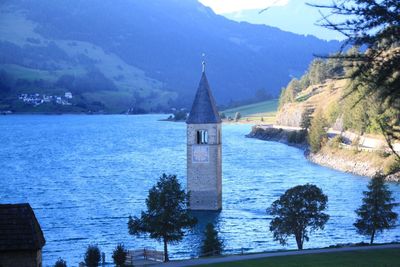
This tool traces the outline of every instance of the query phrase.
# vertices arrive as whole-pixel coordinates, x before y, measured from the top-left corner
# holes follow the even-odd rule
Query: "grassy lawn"
[[[255,116],[256,117],[274,117],[276,113],[278,105],[278,100],[270,100],[262,102],[261,102],[249,105],[242,106],[222,111],[227,117],[231,117],[234,118],[236,112],[239,112],[242,116],[243,117]]]
[[[253,260],[225,263],[207,265],[205,266],[226,267],[400,267],[400,249],[382,249],[380,250],[358,251],[346,252],[328,253],[304,255],[275,257]]]

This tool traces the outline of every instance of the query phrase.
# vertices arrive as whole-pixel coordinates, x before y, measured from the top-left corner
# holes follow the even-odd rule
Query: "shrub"
[[[307,140],[307,130],[299,130],[301,131],[297,131],[296,139],[296,143],[298,144],[303,143]]]
[[[238,112],[236,112],[234,120],[237,122],[238,121],[241,119],[241,114]]]
[[[335,101],[331,103],[330,103],[327,108],[326,111],[327,123],[330,125],[334,124],[338,117],[339,117],[340,113],[339,103]]]
[[[179,110],[181,111],[176,111],[174,114],[174,120],[177,121],[183,121],[187,119],[187,112],[184,110]]]
[[[302,88],[302,86],[298,80],[294,78],[290,82],[287,86],[287,87],[282,89],[281,94],[279,100],[279,109],[283,107],[286,103],[289,103],[294,102],[295,96]]]
[[[300,96],[295,99],[297,103],[298,102],[303,102],[309,99],[312,95],[313,94],[308,94]]]
[[[389,175],[397,172],[400,171],[400,159],[399,161],[396,157],[392,156],[393,157],[388,158],[385,163],[383,170],[383,171],[385,175]]]
[[[344,143],[344,140],[342,136],[340,135],[338,135],[331,139],[331,142],[330,140],[329,145],[333,148],[339,148],[340,146],[340,144]]]
[[[204,234],[205,236],[201,250],[202,257],[203,256],[210,256],[221,255],[223,248],[223,243],[218,236],[218,232],[217,231],[212,223],[208,223],[205,230]]]
[[[66,261],[65,261],[61,258],[59,258],[56,262],[54,266],[55,267],[67,267],[67,265]]]
[[[301,119],[300,126],[302,129],[306,129],[306,130],[310,127],[311,123],[311,116],[313,112],[313,110],[311,109],[305,109],[302,114]]]
[[[124,266],[125,262],[127,258],[127,255],[128,253],[123,244],[118,244],[113,253],[112,257],[115,264],[115,265],[119,267]]]
[[[297,131],[291,131],[287,133],[287,139],[289,143],[297,144],[301,144],[305,142],[307,135],[307,130],[301,130]]]
[[[321,111],[318,111],[315,115],[311,121],[310,131],[309,132],[308,139],[311,149],[312,152],[315,153],[319,151],[324,143],[327,137],[327,134],[325,130],[326,122],[326,121]]]
[[[287,133],[287,139],[289,143],[296,143],[297,131],[291,131]]]
[[[392,154],[388,151],[387,151],[385,146],[383,145],[382,144],[379,148],[379,149],[376,153],[379,157],[384,158],[389,158]]]
[[[89,245],[87,248],[84,259],[85,264],[89,267],[95,267],[99,266],[99,262],[101,261],[101,255],[100,250],[97,245]]]

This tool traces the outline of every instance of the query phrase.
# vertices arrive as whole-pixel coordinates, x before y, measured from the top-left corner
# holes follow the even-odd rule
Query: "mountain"
[[[330,0],[320,0],[316,1],[304,0],[287,0],[285,5],[278,5],[270,7],[260,14],[260,9],[245,10],[231,13],[223,14],[227,18],[237,21],[246,21],[253,24],[264,24],[277,27],[283,30],[304,35],[313,35],[321,39],[330,40],[341,40],[345,39],[345,36],[336,31],[316,25],[321,22],[322,16],[319,12],[326,13],[326,10],[323,10],[307,5],[307,3],[322,5],[329,5],[333,2]]]
[[[202,54],[206,53],[207,73],[218,105],[252,97],[257,90],[265,89],[272,95],[277,96],[281,88],[294,76],[300,76],[306,69],[314,54],[326,54],[334,51],[341,45],[335,41],[326,42],[311,36],[298,35],[267,26],[235,22],[218,15],[195,0],[51,0],[3,0],[0,6],[0,109],[21,109],[26,108],[17,97],[21,93],[35,93],[51,95],[62,95],[68,91],[74,96],[71,106],[86,109],[118,112],[129,109],[135,111],[156,111],[165,110],[172,106],[187,107],[191,104],[200,75]]]

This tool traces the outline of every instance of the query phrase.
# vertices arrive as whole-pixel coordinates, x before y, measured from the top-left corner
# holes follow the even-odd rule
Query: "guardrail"
[[[133,250],[129,250],[128,252],[127,259],[125,263],[127,265],[134,265],[134,262],[137,261],[145,260],[163,262],[165,258],[164,253],[160,251],[149,249],[143,248],[145,249]]]

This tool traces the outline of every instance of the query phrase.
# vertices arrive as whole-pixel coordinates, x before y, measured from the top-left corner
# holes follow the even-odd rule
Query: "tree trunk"
[[[168,254],[167,243],[166,239],[165,238],[163,239],[164,245],[164,262],[168,262],[169,260]]]
[[[303,249],[303,240],[301,235],[300,234],[296,234],[295,237],[298,249],[301,250]]]
[[[370,243],[372,246],[374,239],[375,233],[375,229],[373,229],[371,236]]]

